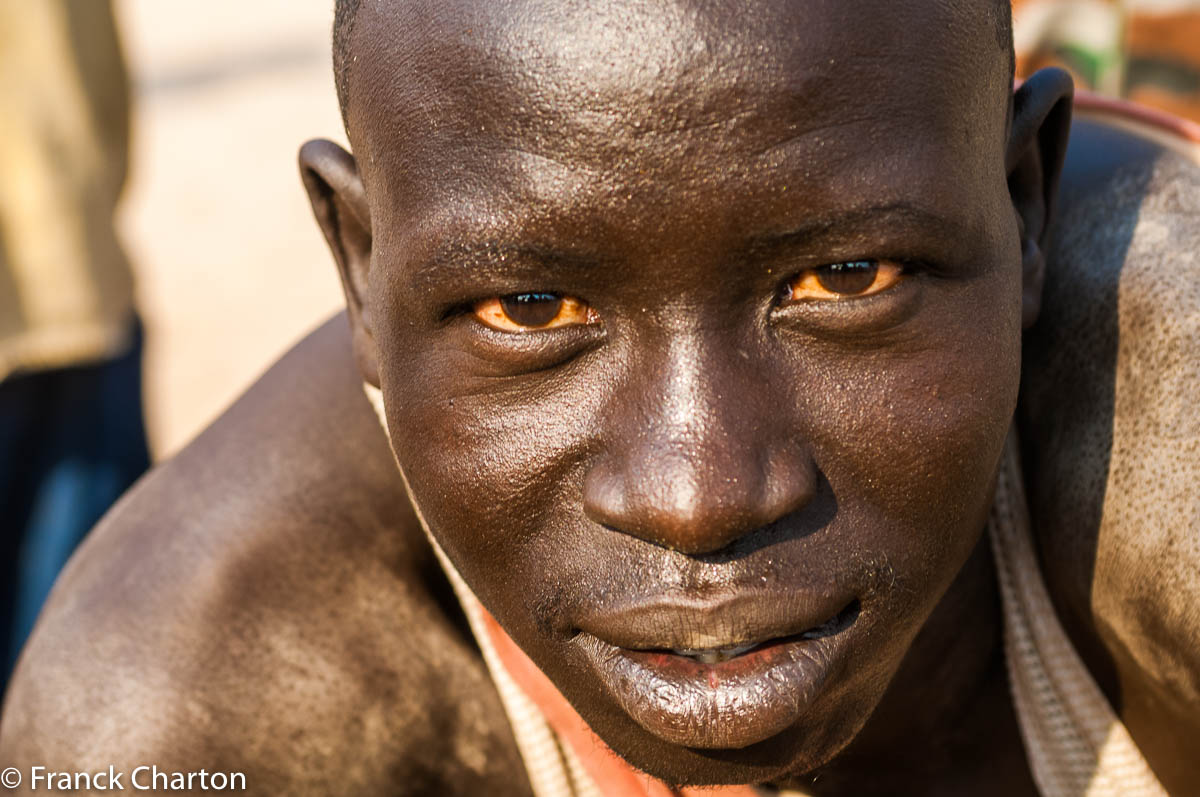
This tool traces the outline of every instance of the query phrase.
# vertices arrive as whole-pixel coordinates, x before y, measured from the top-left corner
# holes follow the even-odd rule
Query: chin
[[[662,756],[657,745],[652,749],[637,747],[622,756],[635,767],[671,785],[686,787],[697,787],[776,783],[800,779],[830,762],[854,739],[854,728],[843,729],[832,737],[798,728],[788,730],[776,738],[735,750],[676,748]]]

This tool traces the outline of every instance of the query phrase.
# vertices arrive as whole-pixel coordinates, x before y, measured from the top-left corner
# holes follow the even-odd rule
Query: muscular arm
[[[1084,122],[1076,125],[1064,181],[1057,237],[1049,256],[1045,300],[1040,320],[1028,336],[1020,416],[1033,516],[1048,584],[1069,633],[1151,764],[1171,793],[1195,793],[1200,783],[1200,553],[1200,327],[1200,167],[1159,147]]]
[[[25,770],[34,764],[70,771],[155,764],[163,770],[245,771],[250,793],[332,795],[486,793],[526,793],[525,780],[499,701],[469,638],[455,625],[452,601],[408,506],[389,452],[352,366],[345,320],[338,316],[290,353],[186,451],[147,477],[95,530],[61,577],[14,677],[0,727],[0,760]]]

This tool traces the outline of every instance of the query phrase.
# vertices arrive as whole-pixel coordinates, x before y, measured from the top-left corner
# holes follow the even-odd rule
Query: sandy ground
[[[146,380],[147,422],[156,459],[171,455],[199,432],[293,342],[340,306],[342,299],[334,267],[313,220],[298,177],[295,152],[306,138],[325,137],[344,142],[331,73],[329,47],[333,0],[208,0],[199,4],[174,0],[116,0],[135,91],[132,171],[118,223],[136,266],[139,306],[147,325]]]

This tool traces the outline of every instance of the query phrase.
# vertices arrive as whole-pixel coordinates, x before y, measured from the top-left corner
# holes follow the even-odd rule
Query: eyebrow
[[[780,233],[771,233],[751,239],[746,251],[751,257],[763,258],[804,247],[842,231],[852,234],[860,234],[869,228],[886,225],[892,229],[906,227],[919,234],[936,232],[938,237],[969,235],[967,228],[961,221],[941,214],[908,200],[900,200],[891,203],[846,209],[812,216],[799,225]]]
[[[779,233],[770,233],[752,238],[741,249],[743,256],[755,259],[767,259],[815,244],[841,231],[856,235],[869,226],[910,227],[917,235],[935,231],[939,237],[967,235],[967,228],[960,222],[910,201],[902,200],[893,203],[853,208],[810,216],[801,224]],[[443,244],[414,269],[413,277],[420,282],[442,281],[452,272],[467,272],[484,276],[513,276],[525,270],[593,271],[610,259],[598,254],[573,253],[532,243],[507,241],[501,238],[469,241],[464,238]]]
[[[474,241],[457,240],[438,247],[431,256],[414,268],[413,277],[420,281],[444,280],[448,271],[463,272],[486,275],[511,275],[518,271],[519,267],[571,271],[592,270],[607,259],[601,256],[565,252],[561,250],[536,244],[512,242],[497,238]]]

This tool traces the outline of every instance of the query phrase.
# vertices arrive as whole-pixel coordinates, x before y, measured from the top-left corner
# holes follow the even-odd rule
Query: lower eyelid
[[[823,338],[839,338],[845,336],[847,341],[858,342],[905,323],[925,305],[928,296],[925,283],[920,272],[907,275],[890,288],[868,295],[840,300],[785,301],[775,306],[772,315],[781,330],[789,329],[797,333]]]
[[[461,330],[464,335],[459,342],[466,351],[477,358],[484,372],[493,371],[492,376],[512,376],[545,370],[573,359],[598,346],[604,340],[603,325],[575,324],[538,331],[534,334],[512,333],[489,326],[468,316]]]

